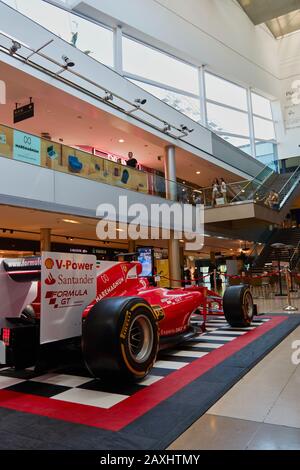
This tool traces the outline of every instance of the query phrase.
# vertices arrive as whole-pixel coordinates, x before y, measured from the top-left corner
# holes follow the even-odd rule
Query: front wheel
[[[158,330],[155,317],[152,308],[144,299],[135,297],[116,297],[102,300],[93,306],[84,322],[82,340],[82,347],[84,359],[89,370],[95,377],[112,379],[127,378],[138,380],[144,378],[152,368],[156,359],[159,341]]]
[[[248,286],[242,285],[236,285],[234,286],[229,286],[225,291],[223,298],[223,307],[224,315],[228,323],[233,327],[246,327],[250,325],[252,321],[254,314],[254,306],[253,299],[252,295]]]

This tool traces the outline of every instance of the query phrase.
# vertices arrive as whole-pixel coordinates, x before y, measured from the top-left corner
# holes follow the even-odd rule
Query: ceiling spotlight
[[[126,141],[123,139],[119,139],[118,142],[120,143],[124,143]]]
[[[113,94],[107,91],[105,93],[104,101],[108,102],[109,101],[113,101]]]
[[[164,123],[165,125],[163,129],[163,132],[167,132],[171,130],[171,128],[170,124],[166,123]]]
[[[147,99],[141,99],[137,98],[139,99],[135,99],[135,103],[137,103],[139,105],[145,105],[147,101]]]
[[[63,55],[62,58],[65,63],[65,67],[74,67],[75,65],[76,64],[65,55]]]
[[[12,45],[9,51],[10,55],[14,55],[21,47],[21,44],[20,43],[16,41],[12,41]]]
[[[200,171],[196,171],[196,173],[198,176],[201,172]]]

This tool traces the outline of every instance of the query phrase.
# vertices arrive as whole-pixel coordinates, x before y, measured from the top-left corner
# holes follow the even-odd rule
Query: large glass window
[[[256,139],[269,140],[275,139],[275,134],[274,125],[272,121],[270,121],[254,116],[253,121],[254,119],[254,131],[255,137]]]
[[[243,136],[249,136],[249,125],[248,114],[228,108],[227,108],[208,102],[207,105],[207,110],[208,124],[214,132],[226,132]]]
[[[197,95],[199,94],[198,72],[196,67],[191,66],[164,53],[123,36],[123,65],[124,71],[137,76],[190,93]]]
[[[207,123],[210,128],[224,139],[236,146],[240,148],[247,153],[252,154],[253,149],[256,148],[256,155],[252,156],[258,156],[258,147],[254,145],[254,141],[261,141],[263,145],[266,142],[275,140],[275,132],[270,101],[256,93],[251,92],[252,110],[254,116],[250,116],[248,106],[248,91],[244,88],[231,82],[225,80],[205,71],[205,87],[207,114]],[[250,120],[253,120],[254,134],[250,129]]]
[[[253,113],[256,115],[264,117],[268,119],[272,120],[272,115],[271,104],[269,100],[257,94],[252,92],[251,95],[252,99],[252,103]]]
[[[205,124],[214,132],[231,144],[250,154],[256,148],[255,156],[260,157],[261,149],[274,149],[275,131],[270,100],[241,86],[206,71],[199,74],[199,68],[183,61],[151,46],[122,35],[122,41],[119,45],[122,52],[123,73],[125,77],[159,99],[197,122],[206,120]],[[62,8],[58,7],[43,0],[1,0],[43,26],[88,55],[100,62],[113,67],[114,63],[114,39],[112,30],[102,26],[70,12],[67,6],[72,4],[71,0],[61,0]],[[206,107],[206,117],[201,115],[201,99]],[[204,83],[200,94],[200,80],[204,75]],[[250,102],[252,106],[252,116],[250,112]]]
[[[250,139],[243,138],[239,137],[233,137],[229,135],[220,135],[222,138],[234,146],[239,148],[246,153],[250,155],[251,155],[251,146]]]
[[[195,98],[161,88],[139,81],[130,79],[131,81],[158,98],[169,105],[178,110],[192,119],[199,122],[201,117],[200,112],[200,99]]]
[[[271,105],[270,101],[266,98],[262,96],[252,92],[251,94],[253,114],[254,130],[254,134],[255,138],[260,140],[265,141],[275,140],[275,132],[273,119]],[[258,157],[258,148],[256,145],[256,154]]]
[[[209,73],[205,73],[205,78],[206,96],[208,100],[215,101],[232,107],[247,111],[247,94],[246,89],[225,80]]]
[[[61,8],[56,7],[42,0],[5,0],[3,1],[23,14],[79,49],[96,60],[109,66],[113,66],[113,35],[112,31],[91,22],[69,12]]]

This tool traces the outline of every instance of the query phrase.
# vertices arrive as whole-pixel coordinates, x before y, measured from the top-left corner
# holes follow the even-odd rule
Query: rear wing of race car
[[[28,258],[6,259],[0,259],[0,318],[14,317],[18,317],[26,305],[31,304],[35,299],[37,295],[37,290],[38,286],[36,281],[39,281],[41,276],[41,257],[30,257]]]
[[[31,282],[40,280],[41,276],[41,258],[37,256],[25,258],[6,259],[2,259],[3,272],[6,272],[9,277],[13,280],[17,282]],[[0,261],[1,264],[1,258]]]
[[[41,257],[29,257],[27,258],[5,259],[0,259],[0,364],[4,364],[18,366],[26,366],[34,361],[36,353],[36,344],[38,344],[38,329],[36,325],[24,324],[19,316],[25,307],[30,304],[36,299],[38,290],[38,282],[41,277]]]

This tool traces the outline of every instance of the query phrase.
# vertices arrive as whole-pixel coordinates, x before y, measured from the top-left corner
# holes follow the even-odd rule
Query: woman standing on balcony
[[[212,206],[213,208],[216,204],[216,199],[218,195],[219,191],[219,182],[217,178],[216,177],[213,181],[212,188]]]
[[[227,186],[225,181],[222,177],[221,179],[221,192],[224,200],[224,204],[227,204]]]

